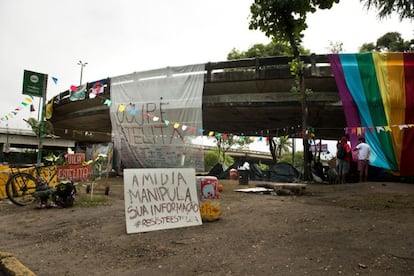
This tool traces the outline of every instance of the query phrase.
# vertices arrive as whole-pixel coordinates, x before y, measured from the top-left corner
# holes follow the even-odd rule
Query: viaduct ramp
[[[218,132],[240,134],[247,136],[277,136],[289,134],[301,131],[302,116],[299,95],[290,91],[295,79],[290,73],[289,64],[291,57],[268,57],[206,63],[202,103],[203,115],[203,129]],[[69,99],[70,91],[65,91],[53,98],[53,116],[48,120],[53,123],[55,134],[61,137],[82,143],[111,142],[111,125],[109,111],[109,107],[103,103],[103,98],[109,98],[111,93],[109,84],[100,97],[75,101]],[[306,88],[311,89],[312,93],[308,96],[309,118],[308,126],[313,128],[317,138],[328,139],[336,139],[343,134],[346,123],[341,101],[335,81],[330,66],[327,55],[311,55],[301,57],[306,65],[305,78]]]

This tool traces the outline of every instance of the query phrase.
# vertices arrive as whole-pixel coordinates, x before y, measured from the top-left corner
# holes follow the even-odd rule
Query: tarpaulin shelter
[[[290,163],[282,162],[278,162],[269,168],[269,177],[272,182],[295,182],[298,178],[300,174],[299,173]]]

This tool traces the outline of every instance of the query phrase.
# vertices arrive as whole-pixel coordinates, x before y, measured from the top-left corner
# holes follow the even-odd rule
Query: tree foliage
[[[359,48],[359,52],[370,52],[376,50],[376,45],[374,43],[370,42],[371,43],[365,43]]]
[[[389,32],[377,39],[376,44],[372,43],[365,43],[359,48],[360,52],[372,51],[389,52],[409,52],[414,50],[414,38],[410,41],[405,41],[399,32]]]
[[[277,40],[288,42],[292,48],[293,56],[299,56],[299,47],[302,41],[303,33],[307,28],[306,19],[308,13],[314,13],[318,9],[330,9],[334,3],[338,3],[340,0],[259,0],[255,0],[253,4],[250,6],[251,16],[249,27],[251,29],[257,29],[263,32],[266,36],[271,37]]]
[[[376,46],[377,50],[381,51],[400,52],[405,52],[410,51],[411,45],[411,41],[404,41],[400,33],[396,32],[389,32],[377,39]]]
[[[327,48],[328,52],[336,54],[343,52],[343,42],[339,41],[334,41],[336,42],[330,41],[329,42],[329,46]]]
[[[292,153],[286,153],[282,154],[281,159],[280,157],[280,162],[284,162],[292,164],[295,167],[303,167],[303,162],[304,156],[303,151],[296,151],[294,154],[294,158],[295,162],[293,162]]]
[[[397,0],[399,1],[391,0],[360,0],[368,10],[371,9],[376,9],[378,12],[378,17],[382,19],[388,17],[393,13],[398,13],[400,20],[407,19],[414,19],[414,0]]]
[[[288,153],[292,147],[292,142],[288,136],[281,136],[279,137],[272,137],[269,141],[269,145],[272,156],[275,161],[277,161],[281,159],[283,154]]]
[[[226,154],[223,155],[218,149],[215,149],[211,151],[206,151],[204,154],[204,164],[205,168],[208,172],[212,167],[218,163],[221,163],[227,165],[225,166],[229,166],[234,163],[234,159],[230,156]]]
[[[36,136],[38,138],[42,137],[45,135],[52,134],[53,132],[53,127],[52,123],[48,121],[44,121],[42,125],[41,122],[42,121],[35,120],[37,119],[30,117],[32,118],[24,119],[24,120],[31,128],[33,132]]]
[[[216,136],[216,143],[219,154],[221,153],[222,157],[222,160],[225,160],[225,156],[227,151],[234,146],[240,148],[242,148],[252,143],[255,140],[251,140],[250,137],[240,136],[239,136],[232,134],[227,134],[223,135]]]
[[[292,50],[289,44],[285,41],[279,41],[273,40],[267,44],[255,44],[245,51],[240,51],[234,48],[232,50],[227,56],[227,60],[233,60],[237,59],[250,58],[264,57],[275,56],[292,56]],[[310,54],[310,50],[307,50],[300,46],[299,50],[302,55]]]
[[[293,59],[291,63],[291,71],[295,78],[295,83],[292,89],[300,92],[300,98],[302,117],[302,123],[303,143],[305,151],[309,149],[308,138],[308,118],[307,91],[305,86],[304,69],[303,63],[300,58],[300,47],[303,37],[303,32],[307,29],[306,19],[308,13],[313,13],[320,9],[330,9],[334,3],[338,3],[340,0],[255,0],[250,7],[251,16],[248,28],[262,31],[266,36],[278,41],[286,41],[292,48]],[[311,180],[311,161],[306,154],[303,159],[305,164],[304,175],[305,180]]]

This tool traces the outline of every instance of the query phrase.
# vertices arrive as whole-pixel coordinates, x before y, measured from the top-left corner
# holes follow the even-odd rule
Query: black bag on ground
[[[59,207],[65,208],[74,206],[73,205],[73,203],[75,199],[76,195],[77,192],[73,182],[69,180],[63,180],[59,182],[59,184],[54,188],[57,190],[55,190],[53,195],[55,204]]]

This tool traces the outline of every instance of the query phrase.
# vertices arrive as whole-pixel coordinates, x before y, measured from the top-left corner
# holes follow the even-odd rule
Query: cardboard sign
[[[81,165],[69,165],[65,166],[58,166],[58,179],[69,179],[75,181],[88,181],[91,179],[92,173],[92,166],[90,165],[85,166]]]
[[[125,210],[126,223],[127,233],[133,233],[200,225],[203,223],[200,215],[197,190],[196,185],[195,170],[188,168],[167,168],[162,169],[124,169],[124,188]]]
[[[74,154],[67,154],[66,157],[65,157],[68,164],[69,165],[81,165],[85,160],[85,153],[76,153]]]
[[[317,144],[315,145],[310,145],[310,148],[313,153],[321,151],[322,152],[328,152],[328,145],[326,144]]]

